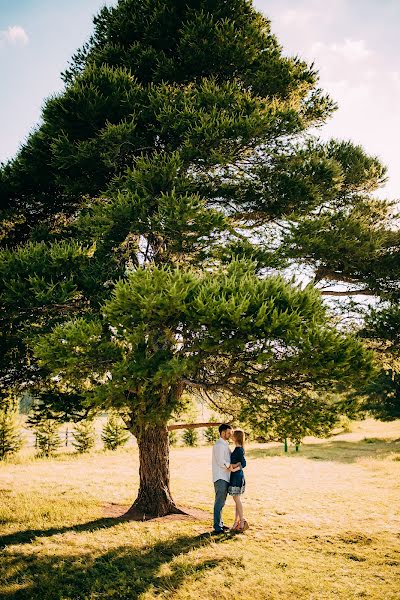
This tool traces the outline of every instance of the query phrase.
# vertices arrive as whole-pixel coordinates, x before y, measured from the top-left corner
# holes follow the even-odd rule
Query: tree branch
[[[328,290],[319,290],[322,296],[343,296],[360,295],[364,295],[375,296],[378,294],[377,293],[373,291],[366,288],[365,289],[357,290],[342,291]]]
[[[221,388],[223,385],[223,383],[219,384],[214,384],[202,382],[196,382],[189,380],[185,378],[180,379],[185,385],[196,388],[205,389]]]
[[[214,426],[218,426],[222,424],[221,422],[206,422],[204,423],[187,423],[175,424],[167,426],[167,430],[169,431],[183,429],[192,429],[205,427]]]

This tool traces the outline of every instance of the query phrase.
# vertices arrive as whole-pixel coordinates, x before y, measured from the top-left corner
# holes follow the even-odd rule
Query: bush
[[[94,425],[92,420],[87,420],[76,424],[73,433],[73,438],[72,444],[76,449],[78,453],[83,453],[87,452],[94,447],[95,443],[95,434]]]
[[[15,411],[5,410],[0,410],[0,460],[17,453],[20,449],[22,445],[22,439],[20,435],[20,428],[17,415]]]
[[[114,450],[120,446],[122,446],[126,444],[129,438],[129,435],[124,425],[121,421],[119,417],[113,413],[110,413],[106,424],[103,428],[101,436],[105,448],[109,450]]]

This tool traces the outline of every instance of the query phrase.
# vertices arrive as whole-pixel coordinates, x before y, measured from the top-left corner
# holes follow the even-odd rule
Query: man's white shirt
[[[225,464],[230,464],[231,460],[231,452],[229,448],[228,442],[224,440],[220,437],[216,442],[213,447],[212,456],[212,472],[213,482],[217,481],[219,478],[228,482],[230,481],[230,473],[225,466]]]

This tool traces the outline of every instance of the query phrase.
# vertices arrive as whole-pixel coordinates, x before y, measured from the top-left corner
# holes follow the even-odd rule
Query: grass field
[[[134,499],[138,481],[137,448],[131,447],[114,452],[98,452],[88,456],[61,455],[53,459],[32,460],[28,457],[0,464],[0,597],[45,600],[156,598],[197,599],[307,600],[354,599],[392,600],[400,598],[400,421],[386,424],[370,420],[354,424],[353,432],[334,436],[327,440],[306,439],[298,454],[292,448],[287,456],[277,444],[254,444],[247,447],[245,512],[251,528],[243,535],[210,537],[213,489],[210,477],[210,447],[171,449],[172,490],[177,503],[198,510],[198,518],[167,518],[141,522],[127,521],[119,517]],[[229,498],[224,513],[226,523],[233,523],[233,503]]]

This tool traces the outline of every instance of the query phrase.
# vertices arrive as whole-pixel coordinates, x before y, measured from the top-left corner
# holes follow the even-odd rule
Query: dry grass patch
[[[134,500],[138,482],[138,461],[136,448],[126,448],[113,453],[97,453],[87,456],[62,455],[55,459],[0,464],[0,544],[2,551],[0,566],[1,593],[3,598],[66,600],[112,598],[149,600],[153,598],[173,598],[177,600],[227,598],[240,595],[243,599],[262,600],[277,599],[318,600],[367,598],[373,600],[398,600],[400,596],[400,461],[400,422],[385,424],[370,421],[359,423],[352,432],[321,441],[307,439],[297,454],[292,447],[286,456],[281,446],[272,444],[248,446],[247,491],[244,500],[251,529],[244,535],[214,537],[209,535],[213,497],[210,469],[210,447],[172,449],[171,457],[172,487],[176,501],[196,512],[196,518],[161,519],[145,522],[128,521],[121,516]],[[233,504],[229,499],[224,514],[229,525],[233,520]]]

